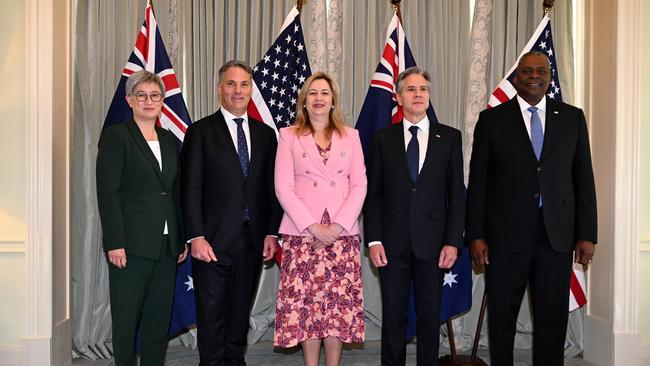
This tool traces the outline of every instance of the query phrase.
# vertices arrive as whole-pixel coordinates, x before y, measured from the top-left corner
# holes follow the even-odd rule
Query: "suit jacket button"
[[[416,192],[417,191],[416,187],[413,187],[412,190],[412,192]]]
[[[306,174],[310,174],[311,172],[308,170],[305,171]]]
[[[168,193],[164,191],[159,194],[162,196],[166,196],[167,194]]]
[[[539,198],[540,194],[539,193],[535,193],[534,196],[534,198]]]
[[[315,182],[313,183],[314,187],[317,187],[319,185],[317,184],[319,183]]]
[[[331,181],[330,184],[331,187],[335,187],[336,185],[337,184],[333,181]]]
[[[538,166],[536,169],[537,172],[541,172],[542,170],[542,168]]]

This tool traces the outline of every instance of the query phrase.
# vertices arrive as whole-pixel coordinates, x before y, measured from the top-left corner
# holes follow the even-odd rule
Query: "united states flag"
[[[296,103],[299,92],[305,81],[312,74],[306,50],[299,10],[294,6],[287,16],[277,38],[263,57],[253,68],[253,93],[247,111],[249,116],[263,122],[273,128],[277,135],[280,128],[288,126],[294,122],[296,113]],[[282,251],[279,245],[274,257],[277,263],[281,264]]]
[[[165,96],[161,114],[158,120],[158,124],[172,132],[178,139],[180,145],[184,139],[186,128],[192,123],[181,93],[181,89],[163,43],[152,8],[151,1],[147,1],[145,12],[145,20],[138,34],[135,46],[122,73],[118,86],[104,122],[103,128],[126,121],[132,116],[132,112],[125,99],[125,85],[129,76],[135,72],[144,69],[158,75],[162,80],[165,86]],[[191,260],[186,260],[178,267],[176,281],[173,311],[169,334],[174,335],[188,326],[196,322],[195,303],[191,273]]]
[[[376,131],[391,124],[400,122],[403,118],[402,108],[398,105],[396,97],[396,84],[399,73],[416,64],[399,18],[395,12],[390,22],[386,36],[386,43],[380,60],[372,79],[356,125],[359,132],[366,162],[370,160],[372,139]],[[442,288],[441,321],[467,310],[471,307],[471,290],[472,286],[471,271],[471,265],[468,253],[461,253],[453,268],[446,272],[444,278],[444,284]],[[406,339],[412,338],[415,334],[416,319],[413,290],[411,288]],[[438,123],[433,107],[430,103],[427,113],[430,123]]]
[[[300,14],[297,8],[293,7],[286,19],[276,40],[263,57],[253,68],[253,94],[248,107],[248,115],[263,122],[273,128],[277,133],[280,128],[291,125],[295,120],[296,101],[300,90],[306,79],[311,75],[311,71],[306,50],[300,18]]]
[[[559,81],[559,77],[555,55],[550,20],[549,15],[545,15],[533,35],[524,48],[517,61],[506,74],[507,75],[498,85],[492,93],[488,103],[488,108],[494,107],[507,101],[514,97],[517,93],[512,83],[519,58],[524,54],[530,51],[537,51],[544,52],[549,57],[551,69],[552,77],[551,83],[547,92],[548,97],[562,102],[562,96]]]
[[[492,108],[509,100],[514,97],[517,93],[512,83],[515,76],[515,72],[519,59],[524,54],[532,50],[546,53],[550,61],[552,79],[547,92],[548,97],[558,101],[562,101],[562,97],[552,35],[550,20],[549,16],[545,15],[532,36],[522,51],[517,60],[507,73],[505,78],[500,82],[491,95],[488,104],[488,108]],[[574,266],[570,286],[570,298],[569,311],[572,311],[585,305],[587,301],[585,293],[585,277],[584,272],[581,266]]]

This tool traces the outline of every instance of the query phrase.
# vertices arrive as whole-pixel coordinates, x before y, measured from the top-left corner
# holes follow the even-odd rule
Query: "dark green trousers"
[[[165,243],[162,257],[157,260],[127,255],[127,263],[125,269],[120,269],[109,263],[109,279],[114,359],[116,366],[136,366],[135,344],[136,334],[139,325],[140,329],[139,340],[140,366],[160,366],[164,364],[166,349],[168,341],[167,337],[171,313],[175,283],[176,263],[177,256],[171,254],[168,243]]]

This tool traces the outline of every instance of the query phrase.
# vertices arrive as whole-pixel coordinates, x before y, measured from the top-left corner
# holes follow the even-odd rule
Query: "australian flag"
[[[249,116],[263,122],[273,128],[277,134],[280,128],[292,125],[295,119],[296,103],[299,92],[307,78],[311,76],[311,71],[304,40],[303,32],[300,19],[300,13],[294,6],[287,16],[279,34],[275,41],[260,61],[253,67],[253,93],[247,111]],[[282,248],[278,246],[275,256],[276,263],[281,264]]]
[[[373,135],[378,130],[391,124],[400,122],[403,118],[401,107],[397,104],[396,93],[396,83],[399,73],[410,67],[416,66],[416,64],[398,16],[394,14],[389,24],[386,37],[386,43],[380,60],[372,79],[361,111],[356,124],[363,147],[366,163],[370,158]],[[471,307],[471,265],[467,251],[462,250],[456,263],[446,274],[442,292],[441,321],[445,321],[451,316],[458,314],[467,310]],[[412,290],[409,304],[409,311],[407,333],[407,340],[415,335],[415,323],[416,316]],[[426,113],[430,123],[439,123],[431,103]]]
[[[551,72],[551,83],[546,93],[549,98],[562,102],[562,96],[553,41],[550,19],[548,15],[545,15],[521,53],[518,59],[492,93],[488,103],[488,108],[494,107],[507,101],[514,97],[517,93],[512,83],[515,76],[515,72],[519,59],[524,54],[530,51],[537,51],[545,53],[549,57]],[[569,311],[575,310],[583,306],[587,303],[585,287],[586,288],[584,271],[581,265],[574,265],[570,285],[570,297]]]
[[[124,69],[118,86],[104,122],[103,128],[126,121],[132,116],[132,112],[125,99],[125,87],[126,81],[130,75],[137,71],[145,69],[158,75],[162,80],[165,86],[165,96],[161,114],[158,120],[160,126],[167,129],[177,137],[180,146],[184,140],[185,132],[191,122],[181,91],[180,85],[177,79],[161,37],[150,0],[148,1],[145,11],[145,21],[138,34],[135,46]],[[191,260],[186,260],[178,267],[177,274],[172,317],[169,331],[169,335],[175,335],[188,326],[196,323],[195,302],[191,272]]]

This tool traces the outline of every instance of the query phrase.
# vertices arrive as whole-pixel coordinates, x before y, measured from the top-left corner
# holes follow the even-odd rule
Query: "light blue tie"
[[[543,133],[541,120],[538,113],[538,108],[530,106],[527,110],[531,112],[531,120],[530,124],[531,132],[531,141],[537,160],[539,161],[541,154],[543,146],[544,138],[544,133]],[[542,205],[542,198],[540,193],[539,202],[539,207],[543,206]]]
[[[248,173],[249,163],[249,155],[246,137],[243,128],[243,118],[234,118],[233,120],[237,125],[237,148],[238,156],[243,175],[247,177]],[[247,205],[244,210],[243,219],[245,221],[249,220],[248,209]]]

